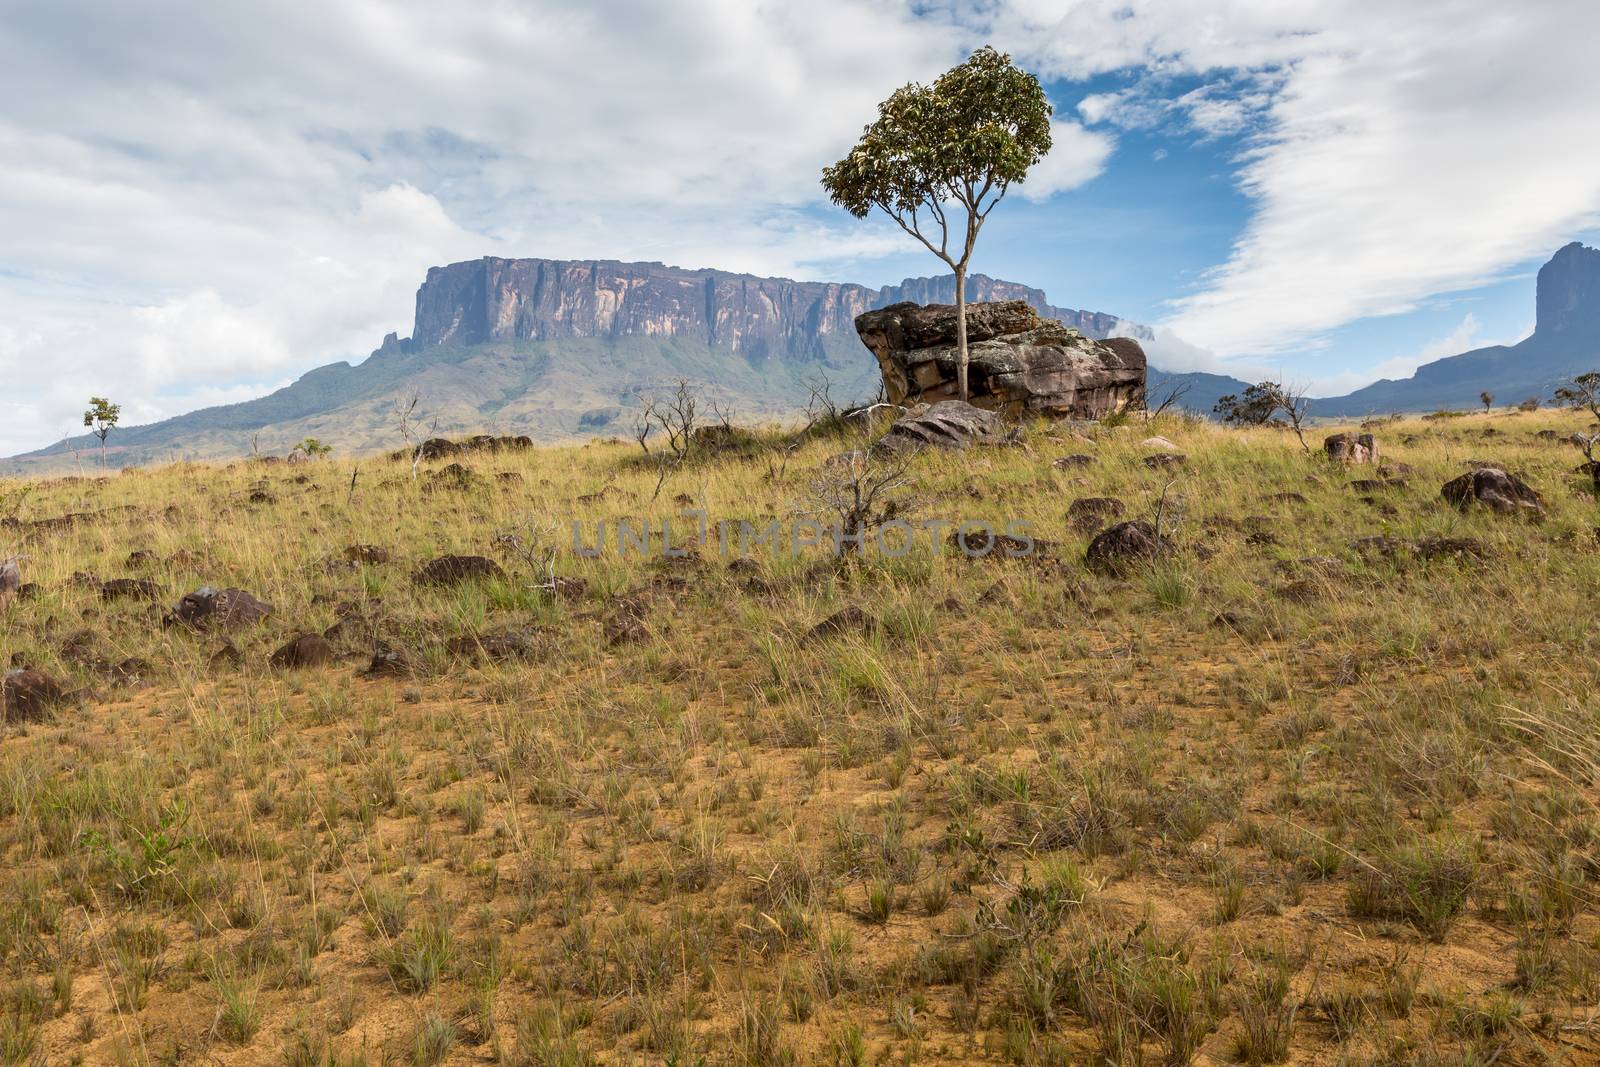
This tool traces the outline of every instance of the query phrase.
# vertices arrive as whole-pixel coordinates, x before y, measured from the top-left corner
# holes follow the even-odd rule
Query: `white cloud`
[[[222,5],[183,0],[137,11],[111,0],[67,0],[9,10],[0,32],[0,232],[6,235],[0,290],[0,372],[10,385],[0,404],[0,455],[49,442],[76,418],[90,389],[122,399],[128,423],[179,413],[208,387],[268,386],[326,361],[364,357],[388,330],[408,331],[414,291],[428,266],[488,254],[645,259],[796,275],[820,257],[874,256],[905,246],[883,226],[815,222],[820,166],[843,152],[890,86],[930,78],[963,55],[962,35],[943,23],[914,19],[907,1],[822,0],[802,6],[702,0],[660,6],[536,0],[445,6],[366,0],[294,0],[268,5]]]
[[[1041,201],[1059,193],[1081,186],[1101,174],[1115,147],[1115,138],[1101,132],[1088,130],[1076,122],[1051,121],[1052,150],[1029,172],[1026,180],[1018,189],[1020,196],[1033,201]]]
[[[1211,133],[1251,131],[1238,180],[1253,202],[1253,214],[1228,258],[1178,301],[1169,323],[1177,332],[1221,353],[1287,354],[1316,346],[1328,331],[1357,319],[1406,312],[1433,295],[1470,288],[1549,253],[1600,218],[1600,139],[1592,135],[1600,75],[1590,42],[1600,36],[1600,7],[1589,0],[1547,0],[1510,9],[1495,0],[1433,0],[1381,5],[1355,0],[1012,0],[995,15],[996,37],[1045,70],[1070,78],[1136,67],[1145,75],[1127,91],[1090,97],[1079,108],[1086,121],[1148,127],[1181,112],[1188,128]],[[1163,96],[1176,76],[1213,78],[1199,95]]]

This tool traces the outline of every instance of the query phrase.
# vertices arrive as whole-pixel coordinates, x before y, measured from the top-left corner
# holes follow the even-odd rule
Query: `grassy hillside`
[[[1377,432],[1405,485],[1351,487],[1376,473],[1303,455],[1291,436],[1183,421],[1030,431],[1024,447],[916,457],[902,495],[927,519],[1028,520],[1045,550],[1036,558],[971,560],[921,537],[910,555],[839,562],[817,547],[731,565],[709,538],[686,560],[572,553],[567,523],[671,516],[691,504],[720,519],[763,521],[815,508],[810,484],[849,440],[762,435],[657,482],[632,447],[606,443],[467,458],[470,476],[340,458],[305,467],[179,465],[96,480],[0,481],[0,558],[19,553],[30,594],[0,609],[4,657],[57,677],[76,693],[39,719],[10,710],[0,738],[0,1052],[6,1062],[286,1064],[1457,1063],[1595,1062],[1600,972],[1598,508],[1560,440],[1577,419],[1541,413],[1388,424]],[[1176,530],[1173,556],[1114,576],[1090,570],[1067,508],[1079,497],[1112,497]],[[1477,459],[1522,472],[1549,508],[1541,523],[1447,506],[1437,490]],[[229,634],[161,624],[162,607],[204,584],[243,588],[274,605],[266,622]],[[447,552],[494,556],[505,575],[443,588],[414,584],[418,567]],[[331,629],[335,662],[294,670],[267,663],[291,637]],[[1174,478],[1147,465],[1142,439],[1159,431],[1189,457]],[[378,640],[410,657],[401,676],[362,675]],[[152,581],[158,601],[104,599],[100,579]],[[561,594],[543,590],[542,544],[555,552]],[[517,657],[486,658],[508,628],[525,639]],[[812,627],[850,606],[866,614],[828,634]],[[388,562],[345,562],[353,545],[380,547]]]
[[[355,367],[341,363],[313,370],[291,385],[260,399],[198,411],[146,426],[118,428],[108,438],[105,460],[110,468],[181,461],[234,459],[254,453],[282,455],[309,436],[347,452],[371,452],[402,447],[395,406],[415,395],[424,429],[436,421],[439,434],[487,433],[528,435],[545,442],[568,441],[607,429],[628,430],[621,413],[639,408],[639,394],[667,390],[680,378],[699,384],[745,419],[788,417],[805,406],[811,381],[826,375],[840,400],[869,398],[880,382],[876,363],[856,339],[829,338],[826,359],[808,362],[774,358],[750,361],[728,350],[677,337],[626,336],[615,338],[568,338],[557,341],[508,341],[461,347],[439,346],[411,352],[380,352]],[[15,476],[58,474],[95,469],[100,462],[98,441],[86,436],[0,462],[0,472]],[[605,416],[622,419],[611,428]]]

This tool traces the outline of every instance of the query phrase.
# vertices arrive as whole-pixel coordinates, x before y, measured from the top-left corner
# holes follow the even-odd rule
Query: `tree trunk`
[[[957,337],[958,355],[957,374],[959,399],[964,402],[969,401],[969,386],[968,382],[969,354],[967,335],[967,323],[965,301],[965,264],[955,269],[955,300],[957,307]]]

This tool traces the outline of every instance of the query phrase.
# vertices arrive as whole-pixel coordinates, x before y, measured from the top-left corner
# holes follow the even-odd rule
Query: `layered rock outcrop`
[[[970,403],[1008,415],[1040,414],[1093,419],[1143,402],[1147,363],[1140,342],[1127,337],[1096,341],[1061,323],[1041,318],[1031,306],[1019,300],[967,305]],[[862,341],[877,358],[889,401],[896,404],[930,403],[957,398],[957,309],[952,305],[902,303],[860,315],[855,324]]]

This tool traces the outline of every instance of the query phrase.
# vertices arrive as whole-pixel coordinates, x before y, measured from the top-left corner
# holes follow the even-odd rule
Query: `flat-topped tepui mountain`
[[[235,457],[259,450],[282,453],[309,435],[348,452],[399,446],[396,404],[415,394],[424,429],[436,421],[439,434],[484,431],[524,434],[545,441],[625,430],[639,396],[687,377],[744,419],[773,418],[794,413],[807,401],[811,384],[826,376],[838,401],[871,397],[879,381],[876,361],[857,336],[853,319],[862,312],[906,299],[924,303],[953,300],[953,278],[915,278],[879,289],[849,283],[809,282],[644,263],[485,258],[432,268],[418,291],[412,337],[390,336],[361,364],[335,363],[309,372],[292,384],[260,399],[197,411],[145,426],[117,428],[108,441],[113,463],[136,464],[165,459]],[[1119,325],[1117,316],[1052,306],[1039,289],[977,275],[968,280],[971,301],[1019,299],[1091,337],[1103,338]],[[8,461],[14,471],[39,471],[72,463],[66,442]],[[94,443],[87,436],[71,443],[80,450]]]
[[[1348,395],[1315,401],[1312,410],[1317,415],[1346,416],[1393,411],[1422,411],[1476,406],[1480,392],[1488,391],[1502,403],[1515,403],[1530,397],[1549,402],[1553,390],[1577,374],[1600,369],[1600,251],[1573,241],[1556,252],[1539,270],[1536,283],[1536,325],[1532,334],[1516,344],[1491,346],[1440,359],[1421,366],[1409,379],[1381,380]]]
[[[952,277],[914,278],[878,289],[849,283],[807,282],[661,264],[487,257],[431,269],[418,292],[412,337],[391,334],[366,361],[325,365],[265,397],[113,431],[108,450],[119,465],[183,458],[231,458],[259,450],[282,453],[309,436],[348,452],[397,447],[396,403],[415,395],[424,424],[442,433],[493,432],[525,434],[544,441],[624,431],[641,395],[690,378],[745,420],[793,415],[824,376],[838,400],[866,398],[879,384],[876,362],[857,337],[853,319],[863,312],[902,301],[932,303],[953,301]],[[1547,402],[1553,390],[1574,375],[1600,368],[1600,251],[1574,242],[1560,249],[1537,273],[1536,330],[1519,344],[1483,348],[1425,364],[1409,379],[1380,381],[1342,397],[1315,399],[1314,415],[1344,416],[1476,406],[1484,390],[1508,404],[1533,396]],[[1148,341],[1152,332],[1110,314],[1053,306],[1037,288],[975,274],[967,288],[972,302],[1016,299],[1096,340],[1121,330]],[[1212,372],[1173,374],[1151,365],[1147,387],[1153,398],[1186,381],[1185,407],[1208,413],[1219,394],[1243,390],[1245,382]],[[15,474],[71,467],[73,451],[95,444],[87,435],[2,462],[0,469]]]

